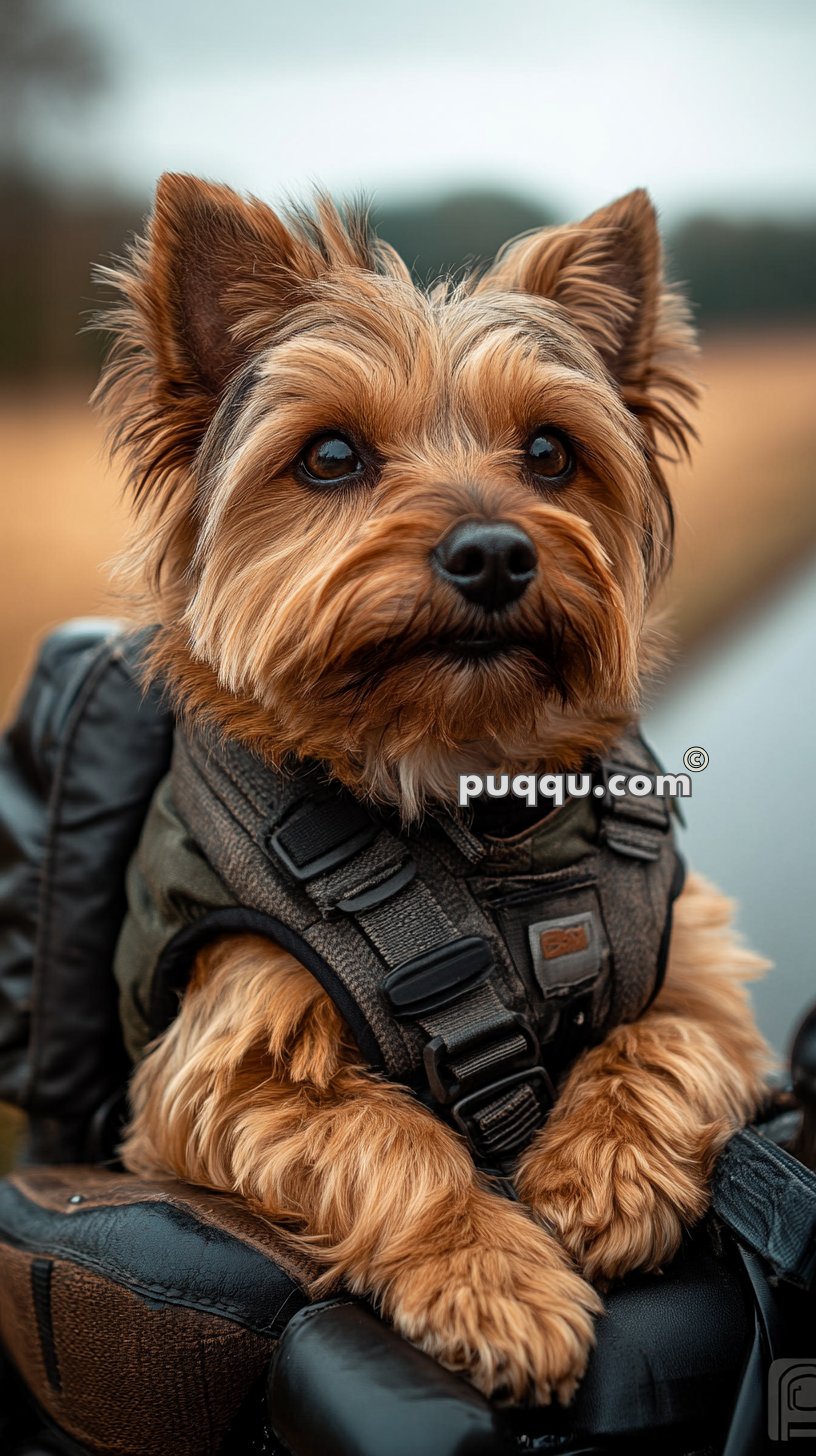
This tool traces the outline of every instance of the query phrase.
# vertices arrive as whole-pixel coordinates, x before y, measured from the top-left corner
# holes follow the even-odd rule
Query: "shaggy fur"
[[[649,603],[670,562],[672,519],[661,452],[689,446],[691,336],[681,301],[664,283],[655,211],[639,191],[573,227],[543,230],[509,244],[489,270],[420,293],[395,253],[371,236],[361,214],[342,215],[327,201],[284,218],[223,188],[172,175],[163,179],[146,237],[110,276],[122,300],[108,318],[116,339],[99,394],[129,467],[137,517],[121,573],[139,619],[159,626],[151,665],[167,679],[180,711],[244,741],[275,765],[292,754],[325,760],[336,779],[415,818],[431,800],[450,800],[460,771],[576,768],[609,745],[637,710],[640,677],[657,657]],[[370,1294],[405,1335],[488,1392],[567,1400],[584,1370],[600,1299],[591,1285],[662,1264],[704,1209],[710,1164],[729,1131],[750,1115],[761,1092],[767,1057],[741,985],[761,964],[736,945],[722,898],[693,878],[678,903],[666,985],[649,1013],[582,1056],[567,1076],[553,1115],[517,1168],[518,1205],[500,1198],[477,1173],[461,1140],[406,1093],[368,1073],[334,1007],[306,971],[276,946],[249,936],[225,938],[200,954],[177,1021],[135,1072],[125,1163],[139,1173],[170,1172],[209,1186],[239,1191],[320,1256],[324,1281]],[[528,533],[541,568],[519,601],[489,620],[500,649],[487,658],[461,655],[457,645],[484,632],[484,614],[433,573],[431,552],[457,521],[510,521]],[[328,431],[353,440],[365,469],[346,485],[310,486],[298,462],[308,441]],[[570,480],[552,489],[531,475],[524,444],[543,425],[571,440],[577,463]]]

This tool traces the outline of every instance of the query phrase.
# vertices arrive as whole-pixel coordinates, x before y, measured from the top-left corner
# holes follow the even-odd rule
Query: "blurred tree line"
[[[671,276],[687,285],[701,325],[794,323],[816,321],[816,218],[788,221],[761,217],[751,220],[737,220],[721,216],[702,215],[690,217],[669,232],[666,240]],[[389,240],[423,279],[454,269],[470,258],[489,259],[507,238],[532,228],[566,220],[522,198],[489,190],[459,193],[426,204],[381,208],[376,216],[379,232]]]
[[[106,86],[105,69],[91,36],[68,21],[56,0],[0,0],[0,377],[94,370],[98,365],[102,341],[81,329],[96,302],[90,277],[91,263],[121,252],[126,237],[140,226],[148,200],[109,195],[81,196],[54,188],[39,167],[32,143],[40,110],[67,114]],[[816,216],[798,221],[696,216],[668,232],[671,275],[687,284],[702,327],[800,325],[816,322]],[[461,267],[466,261],[490,258],[503,241],[519,232],[561,219],[526,198],[489,189],[458,192],[438,199],[379,207],[374,216],[378,231],[394,244],[422,281]]]
[[[97,302],[90,276],[91,263],[120,252],[126,236],[139,228],[146,205],[109,197],[67,199],[51,193],[30,176],[6,170],[0,177],[0,374],[6,377],[94,370],[98,365],[102,343],[94,334],[80,331]],[[749,222],[714,216],[691,217],[667,235],[671,274],[687,284],[702,329],[807,325],[816,323],[816,220],[786,221],[760,218]],[[473,259],[489,259],[504,240],[514,234],[558,219],[520,197],[487,190],[458,193],[425,203],[379,208],[375,216],[377,230],[395,246],[423,282]]]

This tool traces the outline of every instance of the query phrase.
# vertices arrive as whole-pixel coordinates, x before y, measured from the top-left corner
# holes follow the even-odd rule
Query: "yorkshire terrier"
[[[490,267],[420,290],[396,252],[372,234],[362,213],[318,199],[313,209],[284,214],[187,175],[163,177],[146,234],[110,276],[122,297],[110,317],[116,340],[98,393],[130,470],[137,522],[122,567],[138,620],[156,627],[150,657],[186,720],[241,741],[270,764],[315,759],[357,796],[414,822],[436,805],[454,805],[461,772],[574,770],[608,748],[637,714],[639,685],[661,654],[651,605],[671,559],[672,515],[664,461],[691,441],[693,338],[682,299],[665,281],[655,209],[638,190],[575,225],[538,230],[507,244]],[[366,1294],[405,1337],[483,1390],[517,1400],[569,1400],[587,1364],[602,1287],[631,1271],[664,1266],[706,1207],[708,1174],[724,1140],[757,1109],[767,1070],[767,1049],[753,1022],[745,983],[762,968],[731,931],[729,903],[694,874],[677,900],[665,984],[647,1012],[583,1051],[561,1081],[552,1113],[514,1168],[515,1203],[478,1170],[462,1138],[407,1089],[371,1073],[332,1000],[294,956],[262,936],[228,933],[199,951],[177,1018],[134,1071],[123,1161],[135,1174],[173,1176],[243,1196],[321,1260],[323,1286]],[[489,594],[463,593],[439,565],[439,543],[470,522],[507,536]]]

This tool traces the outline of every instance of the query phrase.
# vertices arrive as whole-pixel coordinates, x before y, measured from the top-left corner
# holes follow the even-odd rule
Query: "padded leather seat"
[[[308,1302],[307,1286],[316,1269],[292,1255],[276,1229],[237,1200],[169,1181],[149,1182],[90,1166],[26,1169],[0,1183],[0,1340],[41,1410],[85,1450],[136,1456],[215,1456],[252,1387],[263,1376],[277,1340],[291,1315]]]
[[[638,1432],[693,1430],[703,1420],[708,1435],[728,1414],[752,1323],[749,1301],[735,1265],[711,1252],[702,1232],[662,1276],[638,1276],[609,1294],[591,1366],[572,1407],[507,1412],[494,1409],[465,1383],[407,1345],[362,1304],[344,1297],[310,1305],[308,1288],[317,1268],[293,1256],[276,1229],[234,1199],[171,1182],[143,1182],[129,1175],[73,1166],[20,1171],[0,1184],[0,1339],[44,1414],[86,1451],[131,1456],[211,1456],[232,1449],[230,1431],[266,1371],[271,1426],[295,1456],[502,1456],[517,1449],[517,1438],[551,1437],[564,1452],[620,1436],[627,1451]]]
[[[273,1360],[268,1385],[273,1425],[297,1456],[326,1456],[325,1431],[332,1430],[332,1456],[435,1456],[435,1452],[502,1453],[518,1450],[517,1438],[564,1437],[564,1444],[547,1448],[567,1451],[618,1439],[615,1449],[630,1452],[643,1435],[653,1456],[653,1442],[661,1432],[664,1449],[676,1438],[703,1447],[727,1423],[753,1325],[752,1308],[735,1264],[710,1252],[704,1234],[692,1241],[664,1275],[634,1277],[607,1296],[607,1313],[598,1326],[597,1346],[585,1379],[572,1406],[494,1412],[495,1422],[488,1428],[476,1407],[485,1405],[477,1395],[389,1332],[370,1312],[348,1300],[330,1301],[295,1314]],[[456,1409],[461,1446],[453,1439],[451,1401],[468,1402],[472,1431]]]
[[[754,1329],[753,1303],[730,1244],[718,1255],[711,1250],[707,1229],[702,1228],[661,1275],[631,1275],[621,1287],[611,1289],[605,1297],[606,1315],[598,1322],[596,1350],[576,1397],[568,1412],[554,1410],[521,1421],[524,1430],[583,1432],[597,1438],[696,1428],[702,1420],[708,1441],[730,1417],[739,1378]]]

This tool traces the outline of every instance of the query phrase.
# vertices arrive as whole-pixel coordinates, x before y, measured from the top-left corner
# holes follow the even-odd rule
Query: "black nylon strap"
[[[306,892],[326,914],[338,906],[356,922],[382,958],[386,974],[405,970],[407,944],[417,957],[460,944],[460,932],[425,881],[402,873],[410,859],[406,846],[386,829],[379,829],[360,803],[347,807],[342,798],[324,799],[306,787],[302,799],[290,808],[285,821],[270,838],[270,847],[303,884]],[[537,1059],[538,1045],[530,1026],[504,1004],[490,980],[483,980],[476,986],[463,989],[459,995],[447,985],[444,1004],[427,1006],[415,1019],[428,1037],[425,1061],[431,1095],[442,1108],[461,1106],[464,1098],[473,1110],[454,1118],[480,1154],[494,1164],[522,1146],[542,1120],[544,1104],[536,1086],[516,1081],[518,1069],[530,1067]],[[510,1079],[515,1085],[492,1096],[490,1091]],[[380,892],[372,905],[366,897],[375,886]],[[483,1098],[478,1107],[472,1103],[476,1094]]]
[[[651,1004],[662,982],[668,950],[673,900],[682,885],[681,867],[671,832],[671,816],[667,802],[661,796],[611,795],[607,788],[612,774],[643,775],[653,780],[658,765],[639,736],[626,737],[626,750],[603,762],[600,774],[607,787],[601,836],[611,852],[599,857],[597,884],[603,919],[614,956],[614,973],[607,983],[604,1002],[593,1008],[597,1025],[633,1021]],[[644,995],[643,965],[653,968],[651,984]],[[640,906],[640,917],[633,918],[629,907],[633,902]]]
[[[377,949],[389,969],[397,968],[407,959],[405,954],[406,946],[411,946],[414,956],[455,941],[459,936],[459,931],[423,881],[416,879],[394,898],[369,911],[363,911],[356,916],[357,921]]]
[[[497,1041],[477,1040],[475,1046],[464,1056],[449,1055],[449,1064],[461,1086],[477,1082],[490,1073],[501,1068],[507,1063],[513,1064],[528,1052],[529,1041],[517,1031]],[[466,1025],[465,1029],[469,1043],[480,1033],[481,1026],[473,1027]],[[489,1027],[489,1035],[495,1035],[497,1023],[502,1019],[500,1011]]]
[[[337,794],[318,801],[305,800],[291,811],[274,835],[275,846],[279,854],[285,855],[287,864],[298,878],[313,878],[327,860],[335,867],[369,844],[376,835],[376,827],[362,805],[350,797]]]
[[[440,1053],[444,1053],[447,1075],[457,1092],[477,1086],[504,1067],[507,1071],[531,1048],[531,1042],[520,1030],[519,1017],[503,1005],[491,984],[487,982],[479,986],[464,999],[417,1018],[436,1047],[437,1078],[440,1082]],[[447,1100],[455,1100],[452,1090]]]
[[[768,1261],[777,1277],[805,1290],[816,1290],[816,1175],[785,1150],[748,1127],[736,1133],[726,1145],[714,1168],[711,1191],[711,1208],[748,1246]]]
[[[640,746],[639,739],[627,759],[611,758],[603,761],[600,766],[601,777],[606,789],[604,804],[606,817],[602,832],[606,843],[620,854],[652,862],[659,858],[663,841],[670,828],[669,810],[664,799],[656,795],[639,796],[629,792],[619,796],[612,793],[608,785],[613,775],[621,775],[627,780],[637,774],[654,779],[654,764],[644,745],[642,755],[637,751]]]
[[[315,792],[307,775],[300,798],[290,805],[285,816],[269,836],[268,846],[288,874],[306,887],[309,895],[325,915],[338,908],[352,914],[373,908],[387,900],[414,877],[416,867],[403,843],[375,821],[363,804],[338,787],[334,792]]]

